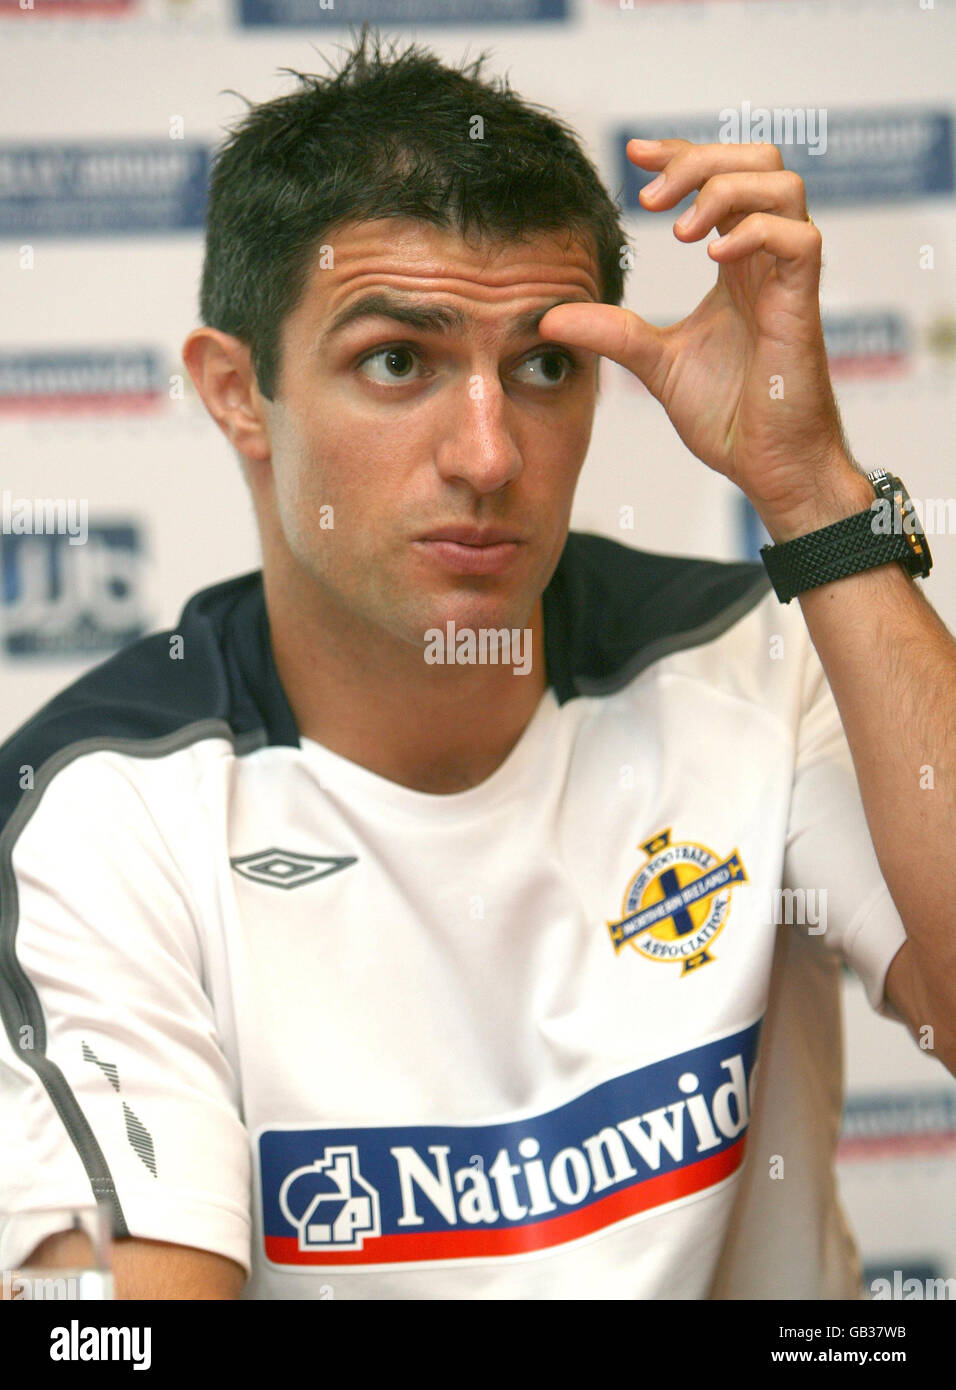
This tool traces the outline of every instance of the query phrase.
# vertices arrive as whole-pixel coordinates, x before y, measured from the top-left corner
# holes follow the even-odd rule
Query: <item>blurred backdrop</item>
[[[956,493],[954,481],[956,300],[952,55],[956,50],[956,14],[944,0],[666,4],[614,0],[0,0],[0,739],[88,666],[149,630],[173,626],[185,600],[200,587],[259,566],[252,511],[234,455],[196,397],[180,357],[180,344],[197,319],[205,183],[211,151],[245,107],[229,87],[258,103],[291,88],[282,66],[319,72],[352,26],[370,18],[396,37],[418,38],[452,61],[486,50],[522,96],[554,108],[580,132],[612,193],[623,201],[633,252],[627,304],[655,323],[672,322],[690,311],[714,281],[704,243],[683,247],[671,234],[674,212],[653,217],[636,204],[643,176],[623,159],[626,138],[771,139],[806,180],[809,207],[824,236],[823,311],[831,369],[851,446],[860,465],[899,472],[920,509],[936,563],[926,592],[951,629],[956,628]],[[866,1279],[956,1277],[956,1081],[897,1026],[873,1015],[857,982],[846,975],[848,1093],[838,1176],[863,1253]],[[604,363],[600,409],[571,524],[646,549],[725,559],[755,556],[766,538],[742,495],[685,450],[657,403],[624,370]],[[81,545],[66,534],[18,534],[19,499],[70,498]]]

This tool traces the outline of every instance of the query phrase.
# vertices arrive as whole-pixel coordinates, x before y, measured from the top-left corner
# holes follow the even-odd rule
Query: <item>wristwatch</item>
[[[808,589],[893,561],[898,561],[908,575],[925,578],[933,565],[930,550],[911,499],[900,479],[881,468],[867,474],[876,495],[870,508],[815,531],[781,544],[762,546],[760,553],[777,597],[784,604]]]

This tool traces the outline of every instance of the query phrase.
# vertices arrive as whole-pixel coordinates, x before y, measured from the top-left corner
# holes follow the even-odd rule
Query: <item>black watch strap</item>
[[[908,560],[911,544],[903,534],[874,535],[872,510],[868,509],[786,543],[761,547],[760,553],[778,599],[785,604],[800,592],[896,560]]]

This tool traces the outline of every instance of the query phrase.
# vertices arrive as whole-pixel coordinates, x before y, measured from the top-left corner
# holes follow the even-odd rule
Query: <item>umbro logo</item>
[[[333,874],[357,862],[356,856],[315,856],[297,853],[274,848],[230,859],[233,868],[243,876],[254,881],[286,889],[298,887]]]

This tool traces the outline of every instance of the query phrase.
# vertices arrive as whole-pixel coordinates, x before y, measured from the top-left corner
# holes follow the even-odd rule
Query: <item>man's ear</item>
[[[193,383],[207,410],[235,449],[243,457],[256,462],[268,462],[271,457],[271,446],[263,400],[257,384],[249,347],[238,338],[205,325],[191,332],[183,344],[182,357]]]

